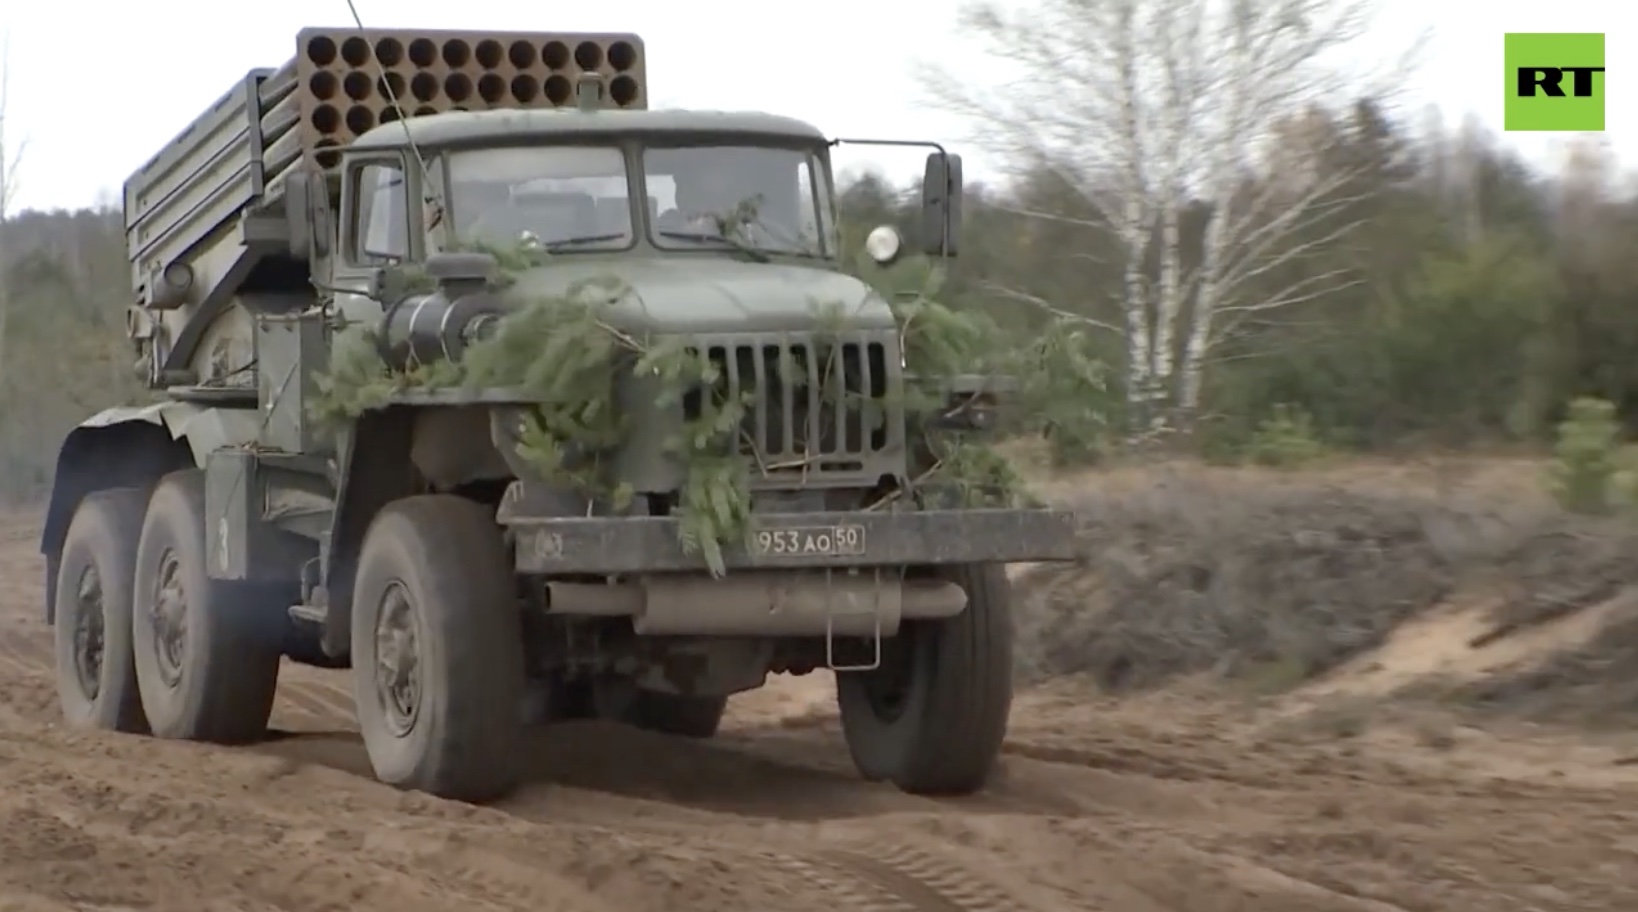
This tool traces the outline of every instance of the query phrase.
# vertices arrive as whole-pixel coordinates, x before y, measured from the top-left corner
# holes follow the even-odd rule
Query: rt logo
[[[1601,33],[1509,33],[1505,35],[1506,88],[1504,106],[1504,129],[1508,131],[1605,131],[1605,35]]]

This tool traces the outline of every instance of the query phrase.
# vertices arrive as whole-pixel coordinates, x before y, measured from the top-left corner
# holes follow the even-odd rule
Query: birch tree
[[[1382,92],[1382,86],[1346,86],[1360,75],[1336,71],[1337,58],[1366,32],[1370,0],[1038,0],[1023,9],[981,1],[962,12],[962,24],[986,46],[989,68],[968,67],[963,78],[930,66],[925,81],[934,103],[971,121],[975,139],[1021,167],[1046,169],[1069,185],[1097,215],[1096,225],[1114,233],[1124,260],[1119,326],[1098,324],[1123,336],[1128,404],[1157,425],[1168,402],[1186,417],[1199,407],[1206,366],[1225,341],[1267,312],[1320,297],[1346,281],[1336,274],[1308,274],[1270,291],[1269,282],[1341,238],[1351,226],[1334,226],[1338,194],[1351,175],[1292,165],[1278,129],[1312,107]],[[1203,238],[1192,250],[1180,227],[1190,208],[1207,212]],[[1075,302],[1033,300],[1062,315],[1078,311]],[[1026,290],[995,288],[1006,297],[1031,300]],[[1019,211],[1025,218],[1063,219],[1048,213]]]
[[[6,355],[7,328],[11,309],[11,290],[9,286],[8,273],[12,258],[8,237],[19,188],[18,175],[26,143],[7,128],[11,126],[8,110],[10,79],[9,35],[0,38],[0,384],[6,379],[8,365]]]

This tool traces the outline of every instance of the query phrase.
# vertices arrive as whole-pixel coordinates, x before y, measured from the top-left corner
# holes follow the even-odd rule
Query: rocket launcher
[[[574,105],[575,84],[584,73],[600,74],[607,89],[601,104],[614,109],[644,109],[648,104],[644,44],[636,34],[617,33],[511,32],[333,28],[307,28],[297,34],[295,55],[276,69],[253,69],[124,183],[124,215],[133,286],[140,306],[158,311],[197,306],[239,293],[274,247],[252,215],[282,211],[281,180],[297,166],[321,171],[335,205],[340,151],[369,129],[398,120],[458,110],[549,108]]]

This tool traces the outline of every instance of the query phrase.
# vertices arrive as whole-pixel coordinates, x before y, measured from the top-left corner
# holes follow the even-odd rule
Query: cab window
[[[537,244],[549,250],[593,251],[627,249],[634,241],[625,155],[617,146],[544,146],[455,151],[448,158],[453,227],[459,240],[510,246],[522,243]]]
[[[407,201],[407,188],[403,167],[397,163],[379,162],[362,165],[354,172],[355,204],[353,209],[355,221],[351,259],[355,264],[373,266],[389,265],[402,262],[409,255],[409,223]]]
[[[813,150],[767,146],[722,144],[649,148],[644,154],[645,183],[652,195],[654,242],[659,248],[693,248],[725,237],[772,252],[821,258],[834,250],[833,215],[829,210],[829,188],[823,185],[822,161]]]

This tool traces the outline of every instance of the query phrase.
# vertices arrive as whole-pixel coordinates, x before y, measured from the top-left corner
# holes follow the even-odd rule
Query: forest
[[[1220,461],[1299,462],[1321,453],[1544,447],[1574,398],[1609,400],[1625,424],[1638,416],[1638,264],[1638,196],[1598,135],[1580,136],[1553,171],[1534,170],[1473,121],[1452,124],[1400,103],[1393,82],[1342,76],[1326,61],[1366,28],[1365,7],[1322,0],[1260,0],[1229,5],[1190,4],[1191,16],[1170,15],[1167,0],[1099,4],[1040,0],[1021,12],[969,6],[963,20],[992,47],[997,67],[1056,72],[1056,79],[983,84],[929,71],[930,101],[965,116],[1007,172],[968,181],[960,255],[939,270],[915,261],[876,271],[860,254],[852,265],[892,294],[929,288],[940,302],[992,324],[991,344],[1039,370],[1012,429],[1046,437],[1060,463],[1093,463],[1134,447],[1158,447]],[[18,176],[26,180],[26,148],[0,131],[0,461],[0,498],[33,499],[49,484],[56,447],[72,425],[106,406],[142,399],[123,325],[129,290],[120,212],[112,206],[74,211],[12,211]],[[917,175],[849,174],[837,189],[849,252],[871,226],[891,222],[913,240],[919,219]]]

